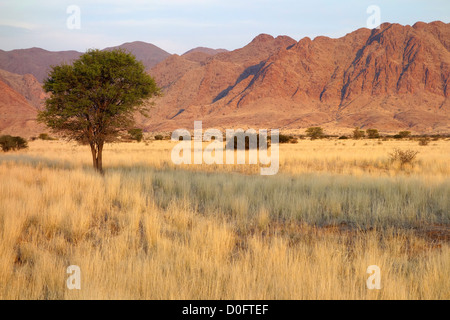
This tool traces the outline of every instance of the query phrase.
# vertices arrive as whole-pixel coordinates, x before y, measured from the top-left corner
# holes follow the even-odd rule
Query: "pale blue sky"
[[[68,50],[72,49],[84,52],[87,48],[102,48],[138,40],[152,43],[171,53],[182,53],[194,47],[201,46],[231,50],[244,46],[260,33],[265,33],[273,35],[288,35],[297,41],[306,36],[313,38],[319,35],[334,37],[340,37],[356,29],[367,26],[366,22],[369,16],[366,11],[369,5],[377,5],[380,9],[382,22],[394,22],[411,25],[418,21],[429,22],[439,20],[450,23],[450,0],[429,0],[425,1],[409,0],[344,0],[340,1],[322,0],[151,0],[23,0],[0,0],[0,49],[9,50],[22,48],[39,47],[49,50]],[[70,4],[80,7],[80,29],[68,29],[66,22],[70,15],[65,12]]]

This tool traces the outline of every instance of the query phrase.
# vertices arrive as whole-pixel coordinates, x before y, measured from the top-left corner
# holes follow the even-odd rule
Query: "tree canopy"
[[[306,129],[306,135],[312,139],[313,140],[322,138],[324,135],[323,128],[319,127],[308,127],[310,128]]]
[[[353,132],[353,138],[356,139],[360,139],[365,137],[365,132],[358,127],[356,127]]]
[[[51,96],[46,100],[45,109],[39,113],[38,119],[56,132],[69,139],[90,145],[93,158],[93,165],[97,170],[102,171],[102,151],[105,142],[110,142],[117,139],[119,132],[128,130],[133,127],[136,111],[146,116],[148,110],[143,104],[150,98],[160,94],[160,90],[151,76],[146,73],[143,64],[137,60],[133,55],[122,50],[102,51],[96,49],[88,51],[72,64],[64,64],[52,67],[43,87],[46,92],[50,92]]]
[[[7,152],[11,150],[18,150],[28,148],[28,144],[26,140],[24,138],[17,136],[6,135],[2,135],[1,137],[0,135],[0,147],[2,151]]]

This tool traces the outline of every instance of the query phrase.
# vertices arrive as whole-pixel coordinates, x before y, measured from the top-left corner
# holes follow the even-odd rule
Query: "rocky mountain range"
[[[385,133],[394,133],[404,129],[423,134],[450,133],[449,77],[450,73],[450,24],[437,21],[430,23],[417,22],[412,26],[386,23],[373,30],[362,28],[336,39],[326,37],[304,38],[298,41],[286,36],[273,37],[262,33],[243,48],[232,51],[197,48],[180,55],[171,55],[152,45],[139,42],[123,45],[148,67],[149,72],[163,90],[164,95],[154,101],[150,118],[138,118],[139,125],[149,132],[170,131],[179,128],[192,129],[194,120],[203,120],[203,128],[278,128],[282,130],[304,132],[305,127],[322,126],[326,132],[334,134],[347,133],[357,126],[363,129],[376,128]],[[31,48],[28,53],[22,50],[0,51],[0,81],[0,130],[8,129],[5,124],[20,120],[2,120],[6,111],[15,107],[19,119],[22,112],[27,117],[29,126],[33,126],[29,108],[39,109],[45,96],[40,88],[43,73],[50,63],[77,58],[76,52],[50,53],[45,57],[42,49]],[[30,53],[37,52],[35,59]]]
[[[384,24],[378,29],[371,30],[363,28],[337,39],[318,37],[313,40],[305,38],[297,42],[287,37],[274,38],[268,35],[260,35],[244,48],[226,53],[218,54],[203,61],[192,62],[182,56],[173,56],[154,67],[150,72],[164,89],[165,96],[157,101],[153,117],[142,121],[142,125],[151,130],[171,130],[181,127],[191,128],[193,120],[203,120],[204,126],[222,128],[229,127],[280,128],[286,130],[299,130],[312,126],[321,126],[331,133],[349,132],[353,127],[376,128],[386,133],[407,130],[419,133],[437,133],[450,132],[449,76],[450,72],[450,25],[441,22],[425,23],[418,22],[412,26],[404,26],[397,24]]]
[[[61,51],[55,52],[49,51],[39,48],[31,48],[29,49],[21,49],[9,51],[4,51],[0,50],[0,69],[13,73],[22,75],[31,74],[40,82],[44,81],[51,66],[63,63],[70,63],[79,57],[83,53],[76,51]],[[143,63],[146,69],[150,69],[171,55],[169,53],[152,44],[138,41],[123,44],[118,46],[105,48],[102,50],[123,49],[134,54],[137,59]]]

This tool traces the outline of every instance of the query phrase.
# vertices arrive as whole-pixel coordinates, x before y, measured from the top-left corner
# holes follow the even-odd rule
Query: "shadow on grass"
[[[341,225],[360,228],[417,228],[427,225],[444,225],[447,229],[449,222],[450,203],[448,196],[450,188],[450,181],[433,184],[428,183],[419,179],[403,177],[390,178],[386,177],[362,177],[307,173],[294,176],[283,174],[269,177],[226,172],[209,172],[193,171],[167,166],[156,168],[143,163],[130,166],[105,166],[105,184],[112,175],[119,175],[121,192],[139,192],[165,210],[171,206],[185,203],[189,210],[206,215],[221,215],[227,219],[250,222],[258,218],[261,212],[266,212],[271,221],[280,222],[306,223],[317,226]],[[97,173],[89,164],[77,165],[69,162],[21,154],[0,155],[0,163],[68,171],[80,170],[90,175]]]
[[[76,167],[74,164],[67,161],[56,160],[38,156],[33,156],[22,154],[7,154],[3,155],[0,155],[0,164],[6,164],[11,163],[19,165],[24,165],[29,166],[33,168],[46,168],[50,169],[71,170],[75,169]],[[80,167],[88,170],[88,165],[84,165]]]

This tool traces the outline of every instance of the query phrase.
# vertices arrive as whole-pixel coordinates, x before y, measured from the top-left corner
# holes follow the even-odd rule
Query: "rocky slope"
[[[44,126],[36,122],[37,109],[28,102],[24,97],[1,80],[0,81],[0,134],[20,135],[29,138],[30,136],[34,136],[42,132],[46,132]]]
[[[58,65],[62,63],[70,63],[79,57],[83,53],[75,51],[59,51],[57,52],[49,51],[39,48],[31,48],[29,49],[23,49],[8,51],[4,51],[0,50],[0,69],[13,73],[21,75],[32,74],[39,82],[43,82],[46,77],[51,65]],[[154,45],[139,41],[126,43],[118,46],[106,48],[102,50],[108,50],[120,48],[130,52],[135,55],[138,60],[143,62],[144,66],[148,69],[167,58],[170,54]]]
[[[169,131],[180,128],[193,129],[193,120],[203,120],[203,128],[212,127],[222,129],[238,127],[244,128],[279,128],[286,131],[303,131],[310,126],[322,126],[330,134],[349,133],[356,126],[366,129],[376,128],[385,133],[395,133],[403,129],[422,134],[450,133],[450,87],[450,24],[439,22],[426,23],[418,22],[412,26],[386,23],[378,29],[371,30],[363,28],[336,39],[326,37],[306,38],[296,41],[286,36],[273,37],[262,33],[244,47],[230,52],[197,47],[181,55],[170,55],[158,48],[142,42],[127,43],[120,47],[131,51],[150,68],[149,72],[163,90],[164,96],[155,100],[149,118],[138,118],[139,125],[149,131]],[[16,134],[31,133],[31,127],[36,125],[33,119],[45,96],[39,82],[48,65],[76,58],[78,52],[50,53],[34,48],[25,50],[0,51],[0,74],[0,130],[17,130]],[[42,132],[39,126],[33,132]]]
[[[0,79],[3,83],[7,85],[15,91],[20,94],[26,99],[28,103],[37,109],[41,110],[43,108],[44,100],[48,95],[44,92],[42,88],[42,84],[31,74],[20,75],[5,71],[0,69]]]
[[[171,130],[190,123],[194,119],[207,121],[214,112],[215,105],[229,95],[231,90],[245,89],[264,65],[264,60],[281,49],[294,45],[296,41],[286,36],[274,37],[263,34],[257,37],[245,47],[229,52],[220,53],[199,61],[192,60],[185,56],[172,56],[151,69],[150,73],[163,89],[165,95],[157,100],[150,119],[141,119],[142,123],[149,131],[160,130]],[[219,117],[217,122],[225,126],[229,125],[225,117]]]
[[[51,65],[57,65],[63,63],[69,63],[78,58],[82,53],[75,51],[63,51],[55,52],[49,51],[39,48],[31,48],[29,49],[21,49],[9,51],[4,51],[0,50],[0,68],[9,72],[22,75],[31,74],[40,82],[44,80],[48,72]]]
[[[73,51],[52,52],[37,48],[14,50],[6,52],[0,50],[0,102],[1,106],[0,119],[0,134],[10,133],[29,137],[49,130],[35,122],[37,111],[43,109],[45,98],[49,96],[42,90],[42,82],[45,78],[51,65],[56,65],[64,62],[69,63],[79,57],[81,53]],[[151,44],[137,41],[118,46],[102,49],[107,50],[119,48],[126,50],[134,54],[139,61],[143,62],[144,66],[148,69],[170,56],[167,52]],[[206,48],[196,48],[183,55],[189,61],[202,61],[224,50],[217,50]]]
[[[404,26],[397,24],[383,24],[380,29],[360,29],[337,39],[318,37],[313,40],[306,38],[296,42],[287,37],[274,38],[267,35],[260,35],[244,48],[215,56],[204,61],[195,63],[177,56],[164,61],[150,71],[165,92],[165,96],[157,101],[154,116],[141,122],[149,130],[171,130],[181,127],[192,127],[192,120],[203,120],[204,124],[222,128],[230,126],[295,129],[300,129],[315,125],[323,126],[330,132],[347,132],[356,126],[364,128],[377,128],[385,132],[394,132],[405,129],[420,133],[437,133],[450,132],[449,76],[450,72],[450,25],[441,22],[425,23],[418,22],[412,26]]]
[[[135,56],[137,60],[141,61],[148,70],[153,67],[157,64],[165,59],[171,55],[169,53],[156,46],[152,44],[140,41],[136,41],[132,42],[125,43],[119,46],[106,48],[104,50],[120,49],[124,49],[126,51],[131,52]]]

